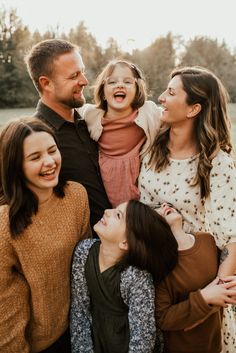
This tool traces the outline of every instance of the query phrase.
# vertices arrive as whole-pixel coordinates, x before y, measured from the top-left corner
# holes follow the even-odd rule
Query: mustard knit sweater
[[[0,353],[34,353],[45,349],[55,342],[64,332],[68,326],[68,318],[70,303],[70,274],[73,249],[78,241],[87,236],[89,228],[89,210],[87,194],[83,186],[74,182],[69,182],[65,189],[65,197],[61,199],[54,195],[46,202],[40,206],[37,214],[32,217],[32,224],[20,235],[14,240],[9,233],[8,206],[0,206],[0,338]]]

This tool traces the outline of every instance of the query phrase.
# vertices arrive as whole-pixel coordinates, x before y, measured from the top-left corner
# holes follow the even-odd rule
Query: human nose
[[[104,213],[106,216],[110,216],[112,212],[112,209],[106,209],[104,212]]]
[[[163,92],[162,93],[158,98],[158,100],[161,104],[162,103],[165,101],[165,91]]]
[[[173,208],[174,207],[172,203],[167,202],[163,202],[165,203],[162,203],[162,207],[166,207]]]
[[[81,73],[80,77],[79,78],[78,82],[80,86],[84,86],[88,85],[88,80],[85,75],[86,74]]]
[[[55,163],[54,158],[50,155],[49,154],[45,156],[44,159],[44,164],[48,166],[49,164],[49,166],[54,164]]]
[[[160,207],[162,213],[163,212],[164,212],[167,206],[167,203],[162,203]]]
[[[121,88],[126,86],[124,82],[123,81],[119,81],[115,83],[114,86],[115,87],[121,87]]]

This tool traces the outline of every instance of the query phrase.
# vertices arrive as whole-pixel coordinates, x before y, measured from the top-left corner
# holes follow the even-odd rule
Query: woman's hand
[[[232,276],[228,276],[224,277],[219,280],[222,283],[230,283],[234,284],[230,289],[232,290],[236,290],[236,275]],[[236,296],[234,296],[231,298],[236,300]]]
[[[227,307],[227,304],[236,304],[236,280],[235,276],[229,276],[219,279],[219,277],[213,280],[213,281],[200,291],[203,298],[206,302],[207,304],[212,305],[218,306]]]

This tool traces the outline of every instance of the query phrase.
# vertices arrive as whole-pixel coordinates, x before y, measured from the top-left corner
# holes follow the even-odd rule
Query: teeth
[[[126,94],[125,93],[121,91],[117,91],[114,95],[115,96],[126,96]]]
[[[55,169],[45,172],[41,173],[43,175],[50,175],[54,173],[55,171]]]

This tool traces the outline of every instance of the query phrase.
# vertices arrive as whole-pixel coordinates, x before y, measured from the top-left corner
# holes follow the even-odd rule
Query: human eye
[[[57,152],[57,146],[54,146],[50,148],[49,151],[50,154],[53,154]]]
[[[115,85],[117,81],[114,79],[110,78],[107,80],[107,84],[113,86],[111,85]]]
[[[74,72],[73,76],[72,74],[70,78],[73,80],[77,79],[79,74],[77,71],[75,74]]]
[[[171,87],[170,89],[169,87],[168,92],[172,97],[173,95],[174,97],[175,93]]]
[[[132,85],[134,82],[134,78],[126,78],[124,81],[124,83],[128,85]]]
[[[40,159],[40,155],[38,154],[34,154],[30,156],[29,160],[32,161],[36,161]]]

